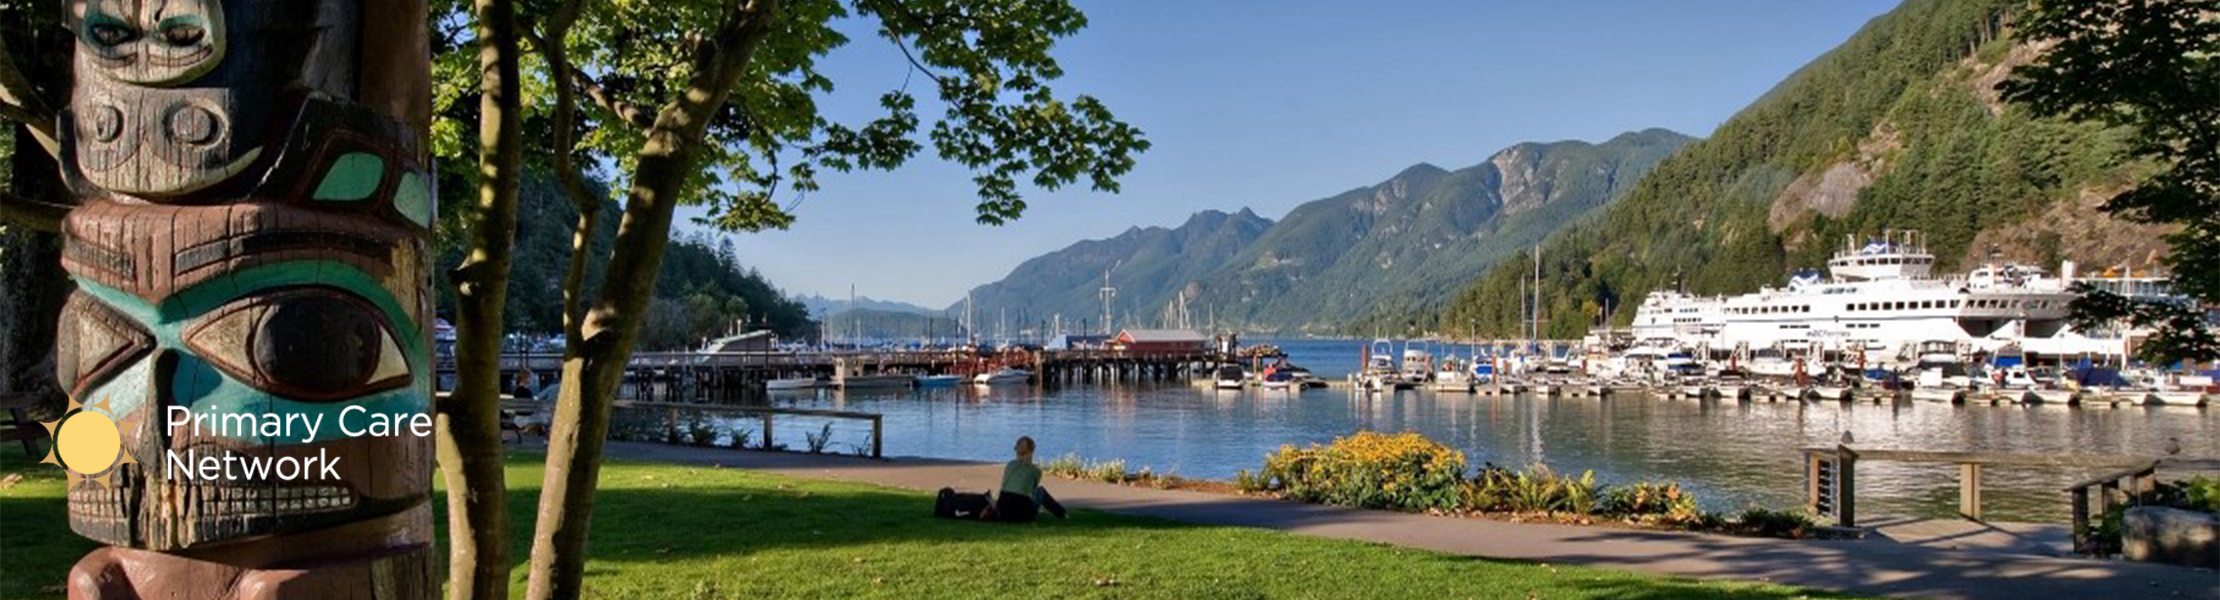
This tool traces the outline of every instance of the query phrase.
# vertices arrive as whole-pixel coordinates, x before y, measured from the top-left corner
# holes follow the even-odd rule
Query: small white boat
[[[1317,376],[1307,369],[1297,366],[1287,366],[1276,369],[1275,375],[1282,374],[1286,375],[1292,386],[1298,389],[1320,388],[1327,387],[1327,381]]]
[[[986,385],[1001,384],[1026,383],[1030,381],[1032,373],[1023,369],[1004,367],[991,372],[978,374],[972,378],[973,383]]]
[[[1967,395],[1966,391],[1960,388],[1943,386],[1939,387],[1921,386],[1913,389],[1909,395],[1915,400],[1960,404],[1965,402]]]
[[[2058,388],[2043,388],[2029,391],[2028,395],[2024,400],[2031,404],[2047,404],[2068,405],[2077,403],[2079,394],[2077,390]]]
[[[1811,387],[1808,397],[1823,401],[1850,401],[1852,397],[1851,389],[1845,386],[1823,385]]]
[[[1286,371],[1274,371],[1263,378],[1259,383],[1259,388],[1270,391],[1282,391],[1299,388],[1302,384],[1297,381],[1293,373]]]
[[[2205,402],[2204,394],[2200,391],[2176,390],[2159,390],[2146,393],[2143,403],[2147,405],[2164,406],[2202,406]]]
[[[916,385],[919,387],[944,387],[953,386],[963,381],[963,377],[959,375],[925,375],[916,377]]]
[[[1751,394],[1751,388],[1747,381],[1739,377],[1730,375],[1719,379],[1712,387],[1712,393],[1719,398],[1740,401],[1750,400]]]
[[[1422,348],[1413,347],[1407,341],[1403,353],[1400,374],[1403,381],[1415,384],[1427,382],[1432,376],[1434,368],[1434,361],[1431,353]]]
[[[1392,353],[1392,345],[1388,340],[1382,339],[1373,342],[1366,350],[1361,371],[1352,375],[1352,380],[1359,389],[1370,392],[1389,392],[1409,385],[1402,376]]]
[[[1430,387],[1436,391],[1469,393],[1473,391],[1474,383],[1472,375],[1468,373],[1463,360],[1453,357],[1447,357],[1441,361],[1438,369],[1433,375]]]
[[[1240,367],[1233,365],[1224,365],[1214,371],[1213,387],[1220,390],[1239,390],[1245,388],[1247,384],[1246,372]]]
[[[792,378],[777,378],[766,381],[765,386],[766,390],[794,390],[813,389],[819,387],[822,383],[817,377],[794,377]]]

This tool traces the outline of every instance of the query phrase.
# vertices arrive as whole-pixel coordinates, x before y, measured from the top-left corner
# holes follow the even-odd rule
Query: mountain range
[[[1488,267],[1620,196],[1655,165],[1695,139],[1671,131],[1653,129],[1620,135],[1600,144],[1577,141],[1518,144],[1494,153],[1481,163],[1451,171],[1421,162],[1382,181],[1302,204],[1276,222],[1250,212],[1200,211],[1178,227],[1134,227],[1113,238],[1083,241],[1024,262],[1003,279],[971,290],[972,310],[981,324],[1004,318],[1032,326],[1060,315],[1068,330],[1099,328],[1104,283],[1117,290],[1110,307],[1117,323],[1150,326],[1184,322],[1199,327],[1209,323],[1247,331],[1334,332],[1366,327],[1402,327],[1401,316],[1439,308],[1459,287],[1484,273]]]
[[[1553,337],[1579,337],[1608,310],[1614,323],[1627,323],[1644,294],[1675,285],[1697,293],[1739,293],[1781,283],[1792,269],[1821,267],[1834,249],[1890,229],[1918,229],[1937,257],[1937,273],[1957,271],[1990,259],[2037,263],[2054,268],[2065,258],[2098,268],[2125,263],[2140,270],[2163,249],[2158,228],[2108,218],[2097,207],[2134,183],[2151,167],[2126,158],[2125,132],[2094,125],[2037,118],[2000,98],[1994,86],[2039,53],[2011,37],[2013,17],[2029,5],[2021,0],[1908,0],[1794,74],[1721,125],[1710,137],[1665,160],[1621,201],[1555,234],[1540,248],[1543,332]],[[1531,283],[1533,266],[1523,259],[1468,285],[1444,310],[1413,310],[1406,318],[1434,331],[1516,334],[1527,308],[1518,291]]]
[[[820,319],[838,313],[852,309],[890,312],[923,314],[937,312],[933,309],[907,302],[874,299],[868,296],[857,296],[852,302],[846,298],[834,298],[813,294],[795,296],[794,300],[802,303],[811,315]]]

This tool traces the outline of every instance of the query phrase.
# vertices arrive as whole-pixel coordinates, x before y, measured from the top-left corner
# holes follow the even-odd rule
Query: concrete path
[[[1763,581],[1861,594],[1953,600],[2031,600],[2055,598],[2220,599],[2220,574],[2209,570],[1975,550],[1956,550],[1903,544],[1885,540],[1803,541],[1551,524],[1529,524],[1330,507],[1257,498],[1054,479],[1046,482],[1060,501],[1071,506],[1194,523],[1269,528],[1307,535],[1378,542],[1471,556],[1605,567],[1679,576]],[[927,491],[949,486],[963,491],[987,491],[999,484],[999,465],[913,458],[882,461],[845,457],[698,448],[610,441],[609,455],[619,459],[724,466],[814,478],[854,481]]]

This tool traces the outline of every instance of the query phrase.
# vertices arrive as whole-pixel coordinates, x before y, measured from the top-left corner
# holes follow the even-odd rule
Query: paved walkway
[[[2220,572],[2145,564],[1908,545],[1885,540],[1802,541],[1550,524],[1529,524],[1338,508],[1248,497],[1060,480],[1048,482],[1060,501],[1071,506],[1195,523],[1270,528],[1308,535],[1378,542],[1472,556],[1615,568],[1679,576],[1764,581],[1861,594],[1954,600],[2031,600],[2055,598],[2108,598],[2220,599]],[[842,457],[697,448],[611,441],[609,454],[620,459],[725,466],[815,478],[854,481],[921,490],[949,487],[984,492],[999,484],[999,465],[912,458],[884,461]]]

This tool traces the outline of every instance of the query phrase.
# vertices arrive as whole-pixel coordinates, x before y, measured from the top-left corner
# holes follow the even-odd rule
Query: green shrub
[[[2142,504],[2220,514],[2220,479],[2199,476],[2178,481],[2158,483]],[[2109,511],[2100,518],[2092,521],[2080,533],[2091,542],[2093,553],[2100,555],[2118,554],[2122,549],[2123,511]]]
[[[1387,508],[1404,510],[1457,509],[1464,462],[1463,454],[1414,433],[1384,434],[1364,432],[1325,445],[1300,448],[1285,446],[1267,458],[1263,475],[1270,487],[1284,491],[1288,497],[1303,501],[1366,508]]]
[[[688,438],[692,445],[706,447],[715,445],[719,432],[714,423],[698,416],[689,420],[686,426]]]
[[[1537,464],[1524,471],[1514,471],[1491,465],[1485,467],[1461,488],[1462,508],[1490,512],[1537,512],[1541,513],[1594,514],[1597,506],[1597,489],[1592,471],[1582,473],[1579,477],[1561,476],[1545,465]]]
[[[755,433],[751,428],[733,428],[728,432],[730,436],[727,441],[727,447],[733,449],[747,449],[750,439],[754,437]]]
[[[1267,478],[1244,468],[1236,473],[1232,483],[1237,490],[1244,493],[1259,493],[1269,490]]]
[[[1753,506],[1740,513],[1729,526],[1730,530],[1741,534],[1785,538],[1807,538],[1817,527],[1811,517],[1801,511],[1785,510],[1774,510]]]
[[[2165,482],[2158,484],[2154,492],[2153,504],[2220,515],[2220,478],[2204,477],[2200,476],[2173,482]]]
[[[1041,467],[1046,474],[1075,479],[1083,477],[1086,466],[1083,460],[1077,453],[1068,453],[1050,460]]]
[[[1609,488],[1603,495],[1601,508],[1604,514],[1637,521],[1677,524],[1692,523],[1703,520],[1704,516],[1693,496],[1687,493],[1676,483],[1658,484],[1643,482],[1628,486]]]
[[[1115,459],[1091,464],[1086,469],[1085,479],[1107,483],[1123,483],[1129,478],[1126,469],[1126,463],[1121,459]]]
[[[829,445],[832,439],[832,427],[831,423],[825,423],[819,432],[811,433],[805,431],[805,438],[808,454],[822,454]]]

